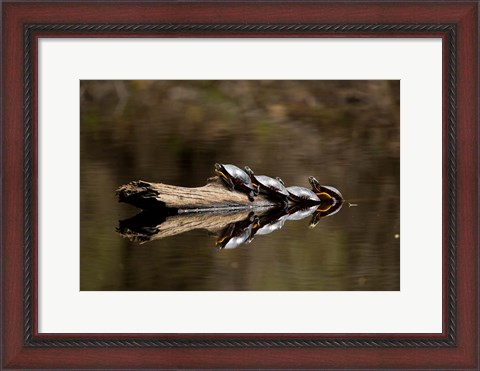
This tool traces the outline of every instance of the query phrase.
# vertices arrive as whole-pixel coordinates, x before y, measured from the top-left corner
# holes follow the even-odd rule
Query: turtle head
[[[219,164],[220,163],[215,163],[214,165],[214,169],[215,173],[221,177],[225,177],[225,173],[223,165]]]
[[[245,171],[250,177],[254,175],[254,174],[250,167],[246,166],[244,168]]]
[[[310,184],[314,187],[316,186],[320,186],[320,184],[318,180],[314,177],[313,176],[309,176],[308,180]]]

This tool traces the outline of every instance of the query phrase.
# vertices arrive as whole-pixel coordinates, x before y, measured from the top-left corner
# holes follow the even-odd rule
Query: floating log
[[[176,209],[178,213],[191,212],[198,212],[257,208],[272,207],[280,205],[281,201],[272,200],[262,195],[256,196],[254,201],[250,201],[246,193],[239,191],[230,191],[217,176],[209,179],[209,183],[202,187],[190,188],[171,185],[160,183],[154,183],[142,181],[133,181],[118,188],[116,192],[119,201],[130,204],[144,210],[161,209]]]

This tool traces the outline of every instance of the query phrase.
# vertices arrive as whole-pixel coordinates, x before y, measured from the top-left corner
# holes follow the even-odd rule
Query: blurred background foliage
[[[400,199],[400,128],[399,123],[400,91],[399,81],[85,81],[81,82],[81,186],[81,290],[400,290]],[[134,244],[114,233],[119,220],[133,216],[138,210],[117,202],[114,191],[118,186],[138,179],[184,186],[202,186],[213,173],[213,162],[233,163],[240,166],[249,165],[256,173],[281,177],[287,185],[308,185],[307,177],[312,174],[323,184],[336,186],[350,203],[358,203],[358,208],[345,206],[338,214],[321,221],[315,229],[308,230],[308,220],[286,223],[282,231],[256,238],[250,245],[229,251],[215,251],[214,239],[204,231],[195,231],[143,245]]]

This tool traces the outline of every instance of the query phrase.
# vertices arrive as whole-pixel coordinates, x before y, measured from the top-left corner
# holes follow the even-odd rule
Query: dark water
[[[81,81],[81,231],[80,252],[81,290],[400,290],[400,222],[399,83],[392,81]],[[205,230],[194,230],[141,244],[134,242],[118,233],[119,221],[132,217],[141,211],[116,200],[115,189],[133,180],[142,180],[191,187],[205,185],[207,177],[213,176],[214,162],[248,165],[258,173],[281,177],[287,185],[308,186],[307,176],[313,175],[323,184],[338,187],[347,201],[338,213],[321,219],[315,228],[309,228],[310,217],[297,221],[287,220],[281,229],[267,235],[258,235],[249,243],[234,249],[219,249],[215,247],[216,236]],[[348,202],[359,205],[348,208]]]

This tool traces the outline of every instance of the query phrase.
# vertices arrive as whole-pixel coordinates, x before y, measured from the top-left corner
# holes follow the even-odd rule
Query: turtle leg
[[[229,190],[232,191],[234,190],[234,185],[231,179],[221,172],[217,172],[222,181],[224,182]]]
[[[229,178],[225,178],[225,182],[227,183],[228,187],[228,188],[230,191],[234,191],[235,187],[235,186],[231,179]]]
[[[253,202],[254,201],[254,197],[255,193],[253,190],[249,192],[248,195],[249,201]]]
[[[251,243],[254,238],[254,236],[256,232],[260,227],[259,220],[258,216],[255,215],[252,222],[252,229],[249,237],[246,242],[247,244]]]

